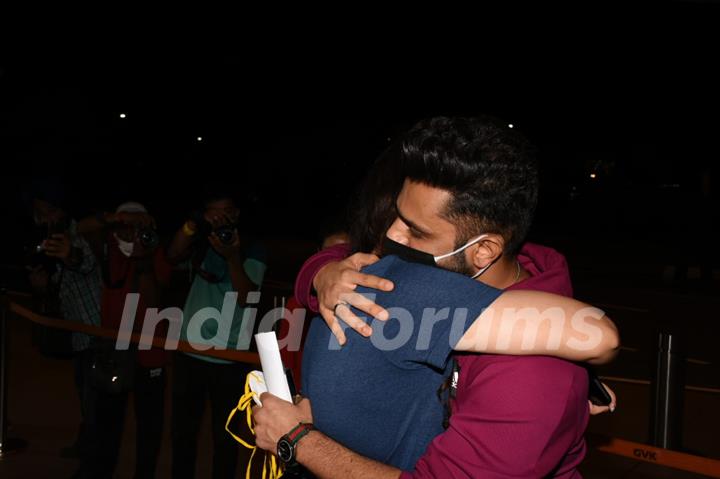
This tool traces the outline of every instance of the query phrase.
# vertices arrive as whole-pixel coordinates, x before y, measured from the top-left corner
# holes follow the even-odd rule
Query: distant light
[[[591,179],[595,179],[596,178],[596,174],[595,173],[591,173],[590,176]]]
[[[513,127],[514,129],[514,124],[508,124],[508,127],[512,129]]]
[[[119,115],[121,119],[125,119],[126,118],[126,114],[124,113],[120,113],[120,115]]]
[[[198,136],[197,139],[198,142],[200,142],[204,139],[202,137]]]

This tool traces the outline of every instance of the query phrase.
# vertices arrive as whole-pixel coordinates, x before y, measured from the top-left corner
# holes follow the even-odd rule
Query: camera
[[[40,265],[47,266],[51,271],[56,260],[46,256],[44,244],[46,240],[51,239],[54,234],[64,234],[70,226],[68,220],[64,218],[53,222],[36,224],[35,225],[30,235],[30,244],[23,248],[27,264],[32,267]]]
[[[232,244],[235,229],[235,225],[224,225],[215,229],[214,233],[223,244],[228,245]]]
[[[141,245],[145,248],[150,249],[156,247],[159,243],[159,236],[155,230],[151,228],[140,228],[137,233],[137,239]]]

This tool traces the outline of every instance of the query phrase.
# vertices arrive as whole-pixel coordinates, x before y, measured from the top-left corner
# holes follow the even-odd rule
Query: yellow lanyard
[[[259,383],[264,381],[252,372],[247,375],[244,389],[244,393],[239,400],[237,406],[230,413],[227,420],[225,428],[228,433],[239,443],[243,446],[252,451],[252,453],[246,469],[246,479],[251,479],[251,468],[255,455],[258,450],[257,446],[249,444],[230,430],[229,426],[236,413],[245,411],[248,427],[251,433],[255,436],[252,420],[252,414],[251,405],[256,394],[250,388],[250,376],[254,377]],[[282,477],[283,471],[274,454],[264,452],[262,479],[278,479]]]

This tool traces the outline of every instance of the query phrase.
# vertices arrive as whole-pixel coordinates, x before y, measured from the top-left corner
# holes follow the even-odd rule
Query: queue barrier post
[[[8,350],[8,330],[7,326],[9,301],[7,291],[3,288],[0,292],[0,307],[1,311],[0,324],[0,460],[4,459],[10,454],[18,452],[24,449],[26,445],[25,441],[17,438],[10,438],[8,434]]]

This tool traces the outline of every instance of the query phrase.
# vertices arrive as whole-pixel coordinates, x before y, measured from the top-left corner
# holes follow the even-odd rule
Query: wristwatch
[[[277,457],[286,465],[291,465],[295,464],[297,442],[311,431],[315,429],[313,423],[300,423],[285,435],[280,438],[277,444]]]

